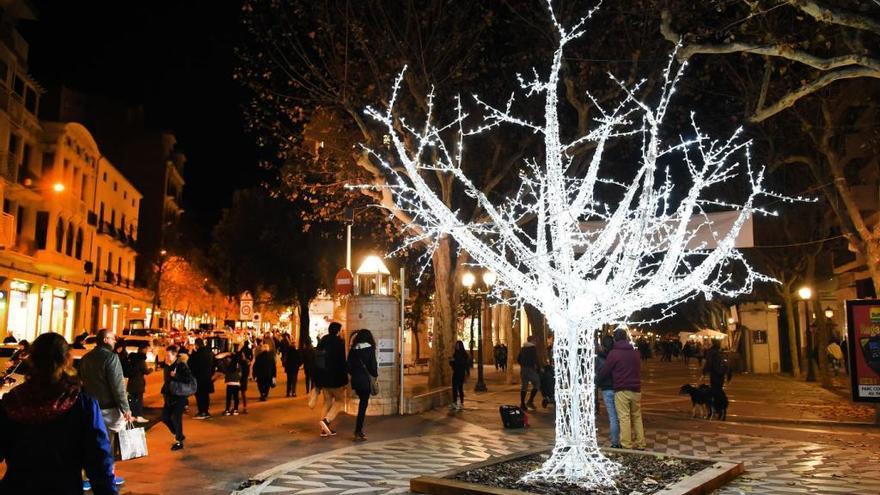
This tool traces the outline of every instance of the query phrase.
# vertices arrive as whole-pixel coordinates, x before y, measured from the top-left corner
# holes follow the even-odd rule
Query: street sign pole
[[[405,323],[405,304],[406,298],[405,275],[405,267],[400,267],[400,278],[399,286],[400,290],[400,309],[399,342],[398,344],[399,350],[399,415],[404,415],[404,345]]]

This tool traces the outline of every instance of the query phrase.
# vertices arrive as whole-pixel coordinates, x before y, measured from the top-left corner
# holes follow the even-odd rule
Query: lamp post
[[[812,298],[813,294],[812,288],[805,286],[798,289],[798,295],[804,303],[804,328],[806,344],[806,360],[807,372],[806,381],[811,382],[816,380],[812,357],[813,343],[812,333],[810,329],[809,306],[809,302]]]
[[[467,289],[467,293],[477,304],[470,306],[476,311],[471,320],[473,325],[474,317],[476,317],[478,334],[477,339],[477,379],[474,389],[475,392],[483,392],[487,390],[484,380],[483,368],[482,327],[483,324],[482,317],[483,302],[488,295],[491,288],[497,280],[496,274],[490,271],[485,271],[482,276],[482,287],[478,286],[474,274],[467,272],[462,276],[462,284]],[[470,339],[473,341],[473,331]]]

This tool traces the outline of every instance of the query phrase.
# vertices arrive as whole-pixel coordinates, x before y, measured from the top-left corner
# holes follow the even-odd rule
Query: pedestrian
[[[241,387],[242,373],[238,355],[233,353],[225,359],[224,370],[224,380],[226,388],[226,399],[224,416],[239,415],[239,398]]]
[[[310,336],[306,336],[302,339],[300,352],[302,361],[306,391],[308,395],[315,386],[315,353]]]
[[[324,400],[323,414],[320,422],[321,436],[334,436],[337,432],[331,428],[331,424],[343,407],[345,398],[344,389],[348,382],[347,366],[345,351],[345,343],[339,335],[342,329],[341,323],[333,322],[328,326],[328,334],[321,338],[316,348],[315,358],[317,386],[321,389]]]
[[[143,397],[145,392],[146,384],[145,376],[152,372],[147,365],[147,352],[150,347],[142,346],[128,357],[128,369],[129,375],[126,387],[130,407],[134,421],[138,423],[149,423],[149,421],[143,417],[144,411]]]
[[[286,349],[283,355],[283,359],[282,363],[287,377],[286,388],[286,397],[296,397],[296,387],[298,379],[299,370],[302,364],[302,358],[300,353],[294,345],[290,344],[289,337],[285,334],[285,339],[287,343]]]
[[[455,349],[452,358],[449,362],[452,369],[452,394],[453,402],[450,407],[454,410],[463,410],[463,405],[464,397],[463,386],[467,372],[469,357],[462,341],[458,340],[455,345]]]
[[[85,349],[85,340],[87,336],[88,335],[80,334],[75,337],[72,347],[74,349]]]
[[[601,381],[611,376],[614,390],[614,402],[620,429],[620,443],[623,448],[643,450],[646,445],[640,403],[641,396],[640,379],[640,353],[633,348],[628,339],[626,330],[619,328],[614,332],[614,344],[607,356],[598,377]]]
[[[195,339],[195,350],[189,358],[188,365],[197,381],[198,387],[196,394],[197,412],[193,419],[201,420],[211,418],[210,409],[210,394],[214,392],[213,376],[215,369],[214,353],[208,348],[202,338]]]
[[[352,389],[359,398],[358,409],[354,434],[354,441],[365,441],[366,437],[363,431],[364,421],[370,398],[373,393],[373,383],[378,377],[378,369],[376,355],[376,345],[372,333],[367,329],[361,329],[355,333],[352,338],[348,360],[348,369],[351,376],[351,383]]]
[[[34,342],[30,359],[31,363],[25,382],[9,391],[0,402],[0,459],[5,460],[6,470],[0,484],[0,493],[13,494],[40,494],[79,495],[88,487],[96,495],[115,495],[119,492],[114,484],[113,459],[109,438],[98,401],[84,391],[72,371],[72,358],[66,341],[60,334],[46,333],[39,336]],[[90,481],[89,485],[84,484],[81,476],[84,469]]]
[[[241,349],[238,353],[238,357],[241,374],[240,394],[242,409],[242,414],[247,414],[247,401],[246,394],[249,384],[251,373],[251,366],[254,360],[254,355],[250,340],[245,340],[242,345]]]
[[[500,364],[501,358],[501,347],[500,343],[496,343],[493,347],[493,359],[496,371],[500,370],[501,362]]]
[[[614,345],[614,340],[612,336],[606,334],[602,337],[600,348],[597,354],[596,361],[596,368],[597,373],[596,384],[602,398],[609,420],[610,439],[612,448],[620,448],[620,426],[615,405],[613,380],[611,376],[599,377],[598,372],[603,368],[608,356]]]
[[[118,339],[113,347],[113,351],[117,356],[122,367],[123,373],[123,378],[129,378],[129,363],[128,354],[126,349],[126,345],[123,339]]]
[[[166,365],[164,369],[164,379],[161,391],[164,401],[162,413],[162,420],[176,440],[172,445],[171,450],[176,451],[184,448],[185,437],[183,427],[183,415],[188,403],[188,397],[184,395],[178,395],[172,383],[187,384],[194,377],[187,363],[189,356],[179,352],[178,346],[171,344],[166,349]]]
[[[507,367],[508,355],[508,348],[506,344],[502,344],[501,353],[501,370],[506,372]]]
[[[122,366],[118,357],[113,351],[116,340],[115,332],[105,329],[100,329],[96,335],[97,346],[82,357],[79,372],[85,392],[96,399],[101,409],[102,416],[109,436],[112,452],[117,452],[116,434],[126,428],[126,424],[132,421],[132,417],[125,389]],[[113,479],[116,486],[125,483],[123,478],[117,476]]]
[[[256,356],[253,367],[254,376],[257,382],[260,395],[260,401],[266,401],[270,390],[275,385],[276,377],[276,356],[267,341],[271,341],[271,338],[263,341],[260,352]]]
[[[731,371],[721,352],[721,341],[717,339],[713,339],[710,348],[706,355],[705,362],[703,369],[703,375],[708,374],[710,379],[710,387],[712,391],[713,397],[718,397],[723,391],[723,386],[725,379],[729,382],[732,376]]]
[[[535,410],[534,399],[540,389],[540,367],[537,354],[537,349],[534,343],[534,335],[530,335],[520,351],[517,361],[520,366],[521,389],[520,387],[521,409],[523,410],[530,409]],[[529,390],[529,383],[533,386],[527,402],[526,397]]]

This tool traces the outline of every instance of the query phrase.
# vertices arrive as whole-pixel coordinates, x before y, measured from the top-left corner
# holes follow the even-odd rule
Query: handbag
[[[120,460],[124,461],[148,456],[147,442],[146,441],[145,429],[141,427],[135,427],[129,422],[126,428],[117,432],[120,455]]]
[[[370,394],[373,396],[377,396],[379,393],[379,389],[378,378],[371,375],[368,370],[363,361],[360,358],[359,360],[366,374],[370,381]]]
[[[186,397],[193,395],[196,393],[198,386],[196,378],[190,373],[188,380],[184,382],[171,380],[169,384],[169,389],[172,395]]]

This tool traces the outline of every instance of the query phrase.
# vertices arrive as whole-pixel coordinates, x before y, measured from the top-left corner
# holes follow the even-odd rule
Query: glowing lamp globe
[[[469,289],[474,285],[476,279],[475,278],[474,274],[470,272],[466,272],[462,277],[462,282],[463,286]]]
[[[385,275],[390,275],[390,272],[379,256],[371,255],[366,257],[356,272],[359,275],[374,275],[378,274]]]
[[[489,287],[493,286],[496,282],[497,280],[497,276],[494,272],[490,271],[486,271],[483,275],[483,280],[486,286]]]
[[[60,183],[55,183],[53,186],[53,190],[57,193],[59,193],[64,192],[65,188],[64,184],[59,182]]]
[[[799,297],[803,300],[808,300],[812,298],[812,289],[809,287],[804,286],[804,287],[799,288],[797,292]]]

